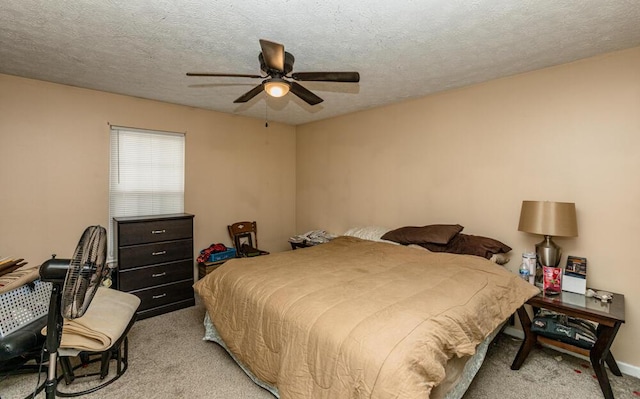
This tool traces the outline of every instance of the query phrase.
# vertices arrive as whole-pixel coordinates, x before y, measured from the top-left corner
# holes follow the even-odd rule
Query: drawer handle
[[[153,256],[163,255],[166,254],[166,250],[164,251],[153,252],[152,255]]]
[[[167,231],[164,229],[160,230],[152,230],[151,233],[154,234],[163,234]]]
[[[152,296],[152,299],[159,299],[165,297],[166,297],[166,295],[168,294],[164,293],[160,295],[156,295]]]
[[[163,273],[152,274],[152,276],[153,278],[165,276],[166,274],[166,272],[161,272]]]

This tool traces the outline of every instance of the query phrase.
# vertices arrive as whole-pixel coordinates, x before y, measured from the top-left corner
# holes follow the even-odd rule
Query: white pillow
[[[378,226],[363,226],[361,227],[355,227],[348,230],[342,235],[346,236],[350,236],[367,240],[376,241],[388,241],[380,238],[386,233],[392,229],[384,227]]]

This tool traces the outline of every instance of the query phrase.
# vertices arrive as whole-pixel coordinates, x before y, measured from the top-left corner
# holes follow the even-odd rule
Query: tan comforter
[[[430,253],[422,250],[340,236],[331,242],[311,248],[255,258],[236,259],[228,262],[195,284],[194,289],[204,301],[212,321],[230,351],[260,379],[278,387],[281,399],[296,398],[428,398],[432,388],[444,379],[444,366],[449,358],[473,354],[477,345],[493,330],[529,298],[537,293],[537,289],[501,267],[479,257]]]

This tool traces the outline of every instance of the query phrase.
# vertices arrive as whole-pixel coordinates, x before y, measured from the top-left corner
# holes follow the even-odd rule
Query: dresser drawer
[[[169,263],[164,263],[159,265],[147,266],[137,268],[127,269],[118,274],[118,288],[123,291],[131,291],[141,289],[148,287],[160,285],[193,278],[193,267],[191,259],[182,261]]]
[[[118,266],[120,270],[141,266],[150,265],[188,259],[192,259],[193,255],[193,243],[192,239],[181,240],[124,247],[119,248],[118,261]]]
[[[193,234],[193,218],[183,218],[181,219],[173,219],[120,223],[118,233],[120,246],[124,246],[173,240],[191,238]]]
[[[141,311],[152,308],[169,304],[175,302],[191,299],[194,297],[194,292],[192,287],[193,283],[192,279],[189,280],[150,288],[129,292],[139,297],[141,301],[138,311]]]

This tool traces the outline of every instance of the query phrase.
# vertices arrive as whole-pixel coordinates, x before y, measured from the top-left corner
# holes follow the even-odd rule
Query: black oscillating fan
[[[84,314],[102,281],[108,272],[106,265],[106,230],[101,226],[91,226],[86,228],[75,250],[71,260],[61,260],[51,259],[43,263],[40,269],[41,279],[52,283],[52,291],[49,308],[47,327],[46,348],[49,355],[48,375],[45,387],[47,399],[55,398],[57,381],[56,377],[57,355],[61,340],[63,322],[63,318],[72,319],[80,317]]]

